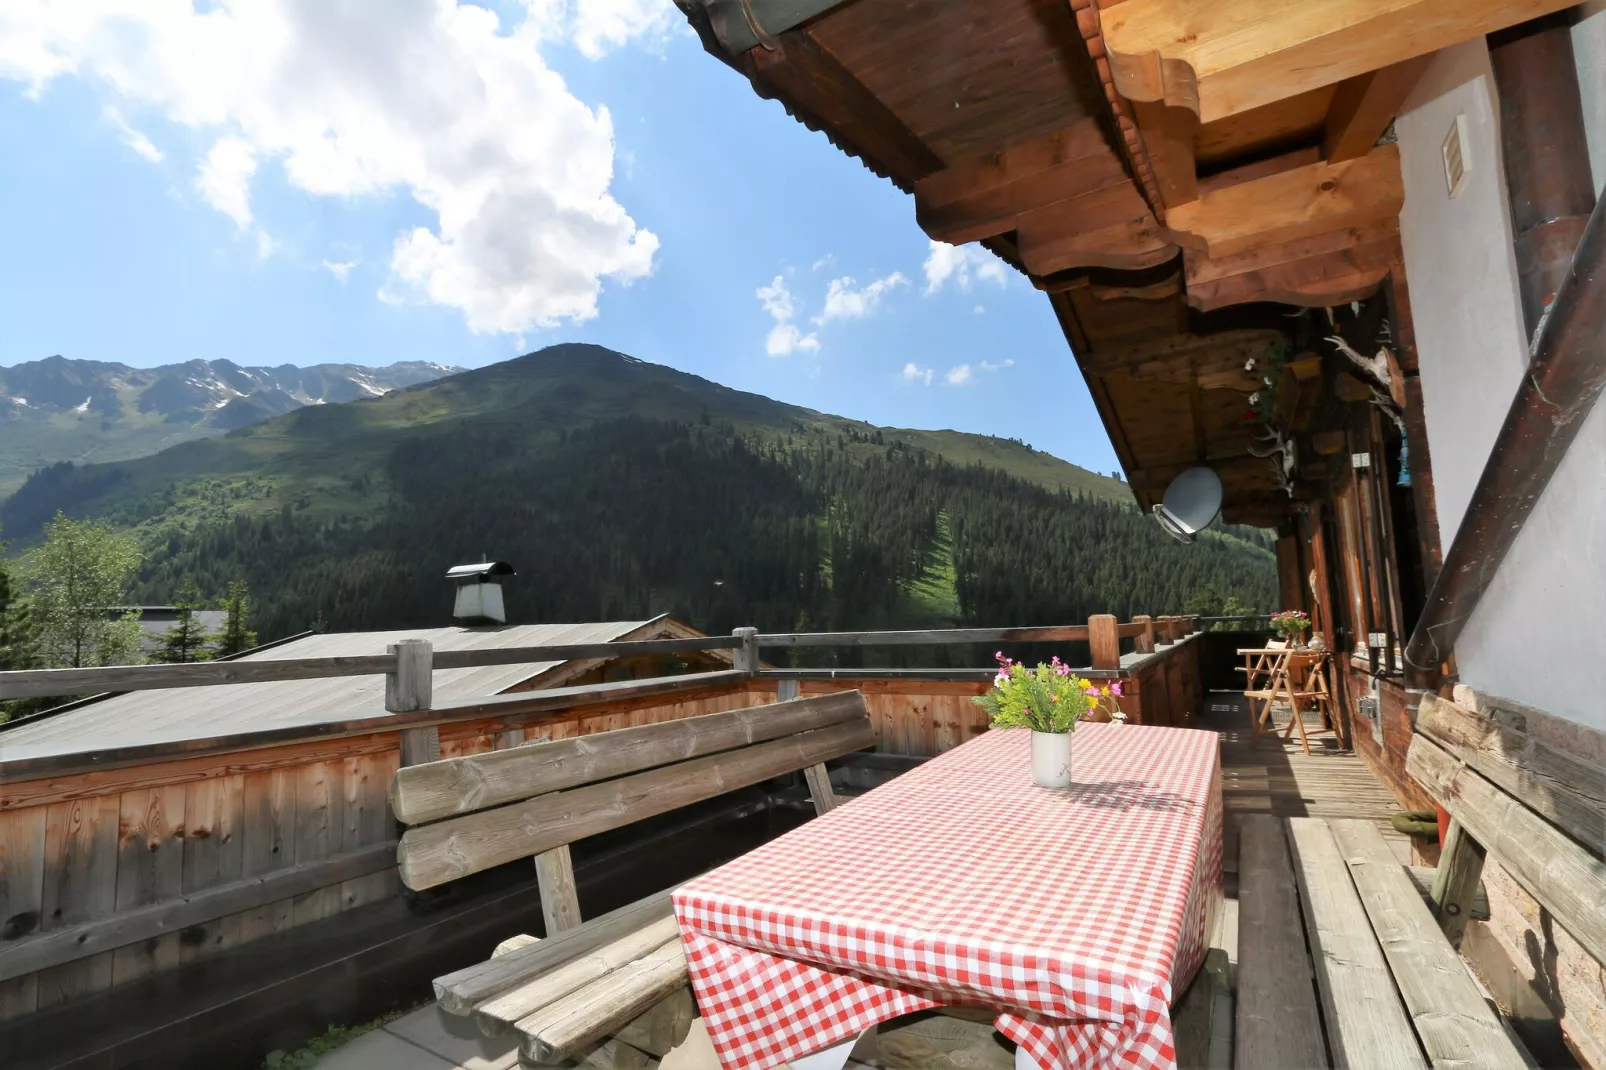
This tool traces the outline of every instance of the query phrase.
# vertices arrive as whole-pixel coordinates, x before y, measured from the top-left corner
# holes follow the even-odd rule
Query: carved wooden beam
[[[1214,258],[1194,250],[1183,250],[1188,304],[1201,312],[1249,302],[1274,301],[1306,307],[1330,307],[1370,296],[1390,272],[1395,254],[1398,230],[1397,219],[1262,246],[1240,253]]]
[[[1335,163],[1364,156],[1371,151],[1433,58],[1430,52],[1347,80],[1338,86],[1325,118],[1323,148],[1327,160]]]
[[[1259,247],[1397,218],[1404,201],[1397,145],[1382,145],[1364,157],[1340,163],[1317,162],[1203,193],[1197,200],[1168,211],[1167,228],[1179,243],[1214,258],[1227,257]]]
[[[1162,101],[1194,111],[1206,123],[1321,86],[1339,82],[1574,5],[1571,0],[1323,0],[1290,4],[1284,0],[1125,0],[1099,11],[1103,43],[1118,92],[1131,101]]]
[[[1177,249],[1153,217],[1136,188],[1129,182],[1023,214],[1015,221],[1022,260],[1031,275],[1044,275],[1079,267],[1097,267],[1138,270],[1161,264],[1176,256]]]
[[[1121,372],[1135,373],[1142,369],[1149,369],[1145,374],[1160,374],[1161,368],[1170,368],[1178,363],[1186,370],[1192,360],[1220,354],[1225,359],[1229,356],[1240,365],[1249,358],[1262,356],[1278,337],[1276,332],[1258,329],[1240,329],[1205,335],[1180,335],[1161,343],[1153,343],[1121,349],[1110,349],[1088,355],[1081,363],[1088,374],[1099,375]]]
[[[1090,118],[1067,128],[999,152],[954,164],[921,179],[915,186],[917,221],[930,237],[953,245],[1014,231],[1018,215],[1113,187],[1131,184],[1118,159],[1107,143],[1096,119]]]
[[[1186,108],[1172,107],[1160,102],[1133,102],[1133,111],[1162,200],[1167,210],[1196,199],[1199,194],[1195,156],[1194,141],[1200,125],[1196,114]]]
[[[802,30],[792,30],[778,35],[776,48],[755,47],[745,54],[754,88],[763,96],[776,97],[807,112],[837,139],[858,154],[878,163],[906,187],[942,167],[942,161],[884,104],[850,73],[837,59]]]

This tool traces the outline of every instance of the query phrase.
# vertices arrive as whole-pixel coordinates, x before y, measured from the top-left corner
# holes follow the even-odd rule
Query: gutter
[[[844,0],[701,0],[713,33],[727,53],[734,56],[759,45],[772,50],[776,47],[775,36],[798,26],[840,5]],[[682,3],[683,10],[689,5]]]

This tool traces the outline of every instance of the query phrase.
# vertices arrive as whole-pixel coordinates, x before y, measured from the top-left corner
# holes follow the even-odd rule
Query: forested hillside
[[[528,358],[458,377],[360,405],[311,408],[222,440],[192,444],[139,462],[42,472],[0,511],[9,535],[23,536],[57,509],[104,517],[138,533],[146,551],[136,596],[166,602],[188,576],[213,599],[242,577],[256,597],[255,625],[264,639],[318,625],[342,630],[441,624],[450,618],[447,566],[488,556],[511,561],[520,574],[508,584],[509,617],[517,621],[621,619],[668,611],[710,632],[750,624],[769,629],[1075,623],[1094,613],[1177,613],[1206,585],[1256,608],[1271,608],[1276,591],[1272,557],[1261,539],[1216,533],[1189,547],[1174,542],[1123,499],[1125,486],[999,439],[952,435],[958,464],[925,445],[946,433],[891,431],[793,408],[599,350],[576,361]]]

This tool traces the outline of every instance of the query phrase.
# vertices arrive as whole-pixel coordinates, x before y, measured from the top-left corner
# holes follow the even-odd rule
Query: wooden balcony
[[[170,1065],[203,1064],[215,1052],[291,1047],[326,1024],[357,1021],[427,995],[429,978],[482,956],[509,933],[544,931],[529,867],[504,867],[441,896],[402,894],[395,867],[396,828],[385,792],[398,766],[833,692],[862,691],[874,730],[874,747],[832,763],[831,777],[841,794],[859,793],[986,730],[986,714],[971,701],[990,686],[994,669],[791,668],[772,664],[805,649],[963,645],[984,662],[992,649],[1086,652],[1084,676],[1123,682],[1122,709],[1133,723],[1209,729],[1222,734],[1229,897],[1235,889],[1237,821],[1245,814],[1362,817],[1384,830],[1404,863],[1410,846],[1388,823],[1398,804],[1359,757],[1321,744],[1309,756],[1275,739],[1250,748],[1247,713],[1238,695],[1207,691],[1212,641],[1193,618],[1094,618],[1083,626],[926,632],[736,635],[486,651],[393,651],[348,658],[264,658],[223,664],[3,674],[0,694],[160,689],[384,674],[389,710],[299,726],[140,746],[131,725],[112,749],[84,739],[76,748],[30,747],[27,733],[0,730],[0,917],[0,1045],[16,1044],[18,1068],[84,1060],[107,1066],[158,1053]],[[807,787],[797,777],[639,823],[575,848],[575,876],[588,916],[733,857],[806,819]],[[618,655],[642,659],[686,649],[730,657],[731,669],[428,702],[417,691],[419,672]]]

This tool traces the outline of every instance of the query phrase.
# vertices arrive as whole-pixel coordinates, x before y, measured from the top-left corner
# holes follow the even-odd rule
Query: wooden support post
[[[1138,653],[1153,653],[1155,645],[1155,628],[1153,619],[1147,615],[1133,617],[1133,622],[1143,626],[1143,630],[1138,636],[1134,637],[1134,650]]]
[[[570,852],[566,844],[534,856],[544,920],[548,937],[580,926],[581,919]]]
[[[1093,669],[1115,669],[1120,667],[1120,647],[1119,626],[1117,618],[1110,614],[1096,614],[1088,619],[1089,641]]]
[[[1473,912],[1473,903],[1480,886],[1481,874],[1486,853],[1484,847],[1468,834],[1458,820],[1451,819],[1430,895],[1435,916],[1450,943],[1458,948],[1467,923]]]
[[[795,679],[785,679],[777,682],[777,702],[794,700],[800,697],[800,682]]]
[[[395,671],[386,674],[385,693],[385,707],[388,712],[415,712],[429,709],[432,704],[432,647],[429,641],[421,639],[407,639],[388,646],[388,652],[396,658]],[[440,760],[438,728],[431,726],[402,732],[401,765],[417,765]]]
[[[836,807],[838,803],[831,784],[826,767],[822,762],[806,768],[805,774],[814,806],[818,815],[823,815]]]
[[[760,666],[758,648],[754,640],[758,632],[757,627],[740,627],[733,630],[732,635],[742,640],[742,646],[732,651],[733,668],[750,676],[756,676]]]

